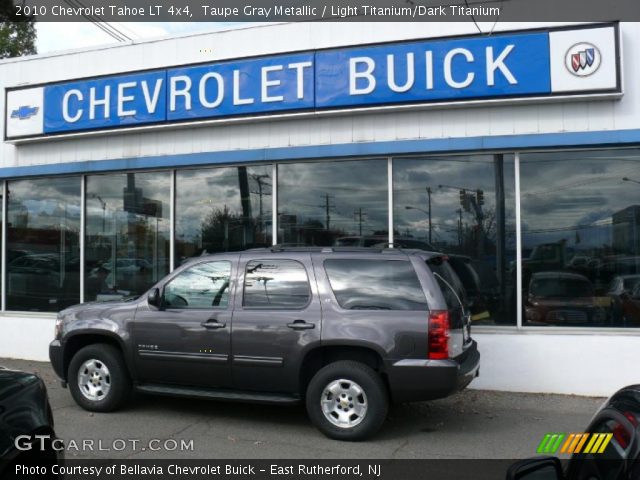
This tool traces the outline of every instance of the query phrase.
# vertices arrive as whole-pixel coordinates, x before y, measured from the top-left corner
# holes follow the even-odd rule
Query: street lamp
[[[623,177],[622,180],[625,181],[632,182],[638,184],[640,184],[640,181],[632,179],[627,177]]]

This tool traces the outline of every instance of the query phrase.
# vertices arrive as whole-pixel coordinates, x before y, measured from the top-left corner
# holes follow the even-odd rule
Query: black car
[[[143,393],[241,401],[288,404],[305,402],[312,422],[328,437],[346,440],[362,439],[373,434],[384,422],[390,401],[401,402],[421,401],[445,397],[465,387],[478,375],[480,354],[470,335],[469,314],[463,302],[464,288],[444,255],[420,250],[379,249],[354,247],[296,248],[276,247],[198,257],[181,266],[139,298],[128,301],[79,305],[60,312],[49,354],[54,369],[80,406],[91,411],[112,411],[125,403],[132,388]]]
[[[49,465],[59,462],[62,458],[61,441],[55,436],[52,412],[48,399],[46,388],[43,382],[37,375],[19,371],[5,369],[0,366],[0,478],[10,477],[14,473],[15,464],[28,464]]]
[[[507,480],[636,480],[640,478],[640,385],[633,385],[621,389],[605,402],[590,423],[586,432],[591,433],[611,434],[609,442],[602,453],[584,453],[574,454],[564,469],[558,457],[539,457],[520,461],[513,465],[507,473]]]

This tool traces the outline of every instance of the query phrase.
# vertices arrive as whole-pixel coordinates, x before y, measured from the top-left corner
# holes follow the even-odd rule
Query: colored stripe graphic
[[[612,433],[604,434],[606,433],[593,433],[592,436],[583,453],[590,454],[603,453],[606,447],[610,441],[612,437]]]
[[[537,449],[537,453],[550,453],[552,454],[556,452],[560,446],[561,442],[565,438],[566,434],[562,433],[547,433],[543,439],[540,443]]]
[[[588,454],[599,454],[603,453],[613,437],[613,433],[572,433],[568,434],[562,433],[546,433],[536,450],[540,454],[555,454],[556,452],[562,454],[577,454],[581,453]]]

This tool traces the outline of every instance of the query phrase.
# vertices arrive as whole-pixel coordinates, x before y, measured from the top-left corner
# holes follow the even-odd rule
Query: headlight
[[[540,314],[537,310],[533,309],[526,309],[526,319],[531,322],[535,322],[540,321]]]
[[[599,310],[596,310],[593,316],[593,321],[597,323],[603,322],[606,320],[606,316],[604,311],[601,309],[597,309]]]
[[[54,338],[57,339],[61,335],[62,327],[62,320],[61,316],[58,315],[56,318],[54,330]]]

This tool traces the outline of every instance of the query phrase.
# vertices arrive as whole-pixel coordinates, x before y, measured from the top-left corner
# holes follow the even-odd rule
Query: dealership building
[[[640,92],[639,23],[575,24],[499,23],[494,26],[469,23],[311,23],[276,24],[0,61],[4,139],[0,148],[1,205],[0,356],[47,361],[56,312],[79,302],[111,300],[141,293],[191,256],[272,245],[347,246],[387,246],[441,250],[457,260],[473,309],[473,333],[482,354],[481,373],[473,388],[605,396],[623,385],[640,382],[636,366],[640,343]]]

